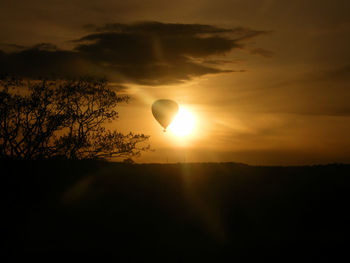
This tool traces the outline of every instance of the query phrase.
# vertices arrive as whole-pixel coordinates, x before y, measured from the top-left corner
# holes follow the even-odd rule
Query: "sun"
[[[180,107],[180,108],[177,114],[172,122],[169,126],[168,129],[175,135],[179,137],[182,137],[187,136],[193,133],[195,128],[195,118],[193,114],[191,112],[184,108]]]

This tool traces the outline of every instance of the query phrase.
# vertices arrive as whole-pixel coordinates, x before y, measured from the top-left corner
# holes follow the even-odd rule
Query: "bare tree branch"
[[[0,157],[14,159],[38,159],[60,157],[71,159],[85,159],[121,157],[126,158],[139,156],[141,152],[149,149],[148,140],[149,136],[130,133],[125,135],[115,131],[106,130],[103,124],[118,119],[118,113],[115,109],[120,104],[129,100],[128,96],[120,96],[108,86],[105,80],[86,79],[76,80],[55,80],[25,81],[6,77],[0,79]]]

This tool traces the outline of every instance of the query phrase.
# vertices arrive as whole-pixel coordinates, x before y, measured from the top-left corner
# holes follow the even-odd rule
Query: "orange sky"
[[[57,50],[70,51],[66,55],[73,73],[85,71],[108,75],[113,83],[124,86],[132,99],[129,104],[119,107],[120,119],[111,125],[123,131],[142,132],[151,136],[150,143],[154,151],[145,153],[136,161],[140,162],[227,161],[242,162],[252,164],[305,164],[339,162],[350,162],[350,51],[350,30],[349,1],[319,1],[314,0],[276,1],[195,0],[163,1],[158,0],[144,1],[114,1],[110,0],[92,1],[75,0],[69,1],[19,1],[13,0],[0,3],[0,48],[5,54],[20,52],[40,43],[50,43],[56,46],[49,51],[60,56]],[[133,38],[124,45],[116,46],[117,61],[123,70],[113,71],[99,52],[98,62],[105,67],[95,66],[96,58],[86,57],[73,58],[77,53],[93,55],[91,41],[108,41],[99,34],[111,30],[104,25],[119,23],[118,29],[141,37],[150,27],[134,28],[125,26],[140,21],[158,21],[167,31],[162,33],[152,32],[155,41],[150,45],[158,60],[156,70],[148,70],[152,56],[135,56],[132,61],[119,55],[135,44]],[[169,132],[165,133],[153,118],[150,108],[153,101],[160,98],[166,98],[174,100],[191,111],[196,118],[196,128],[192,135],[179,139]],[[174,23],[183,25],[182,29],[191,31],[191,39],[184,41],[183,35],[175,32]],[[177,44],[167,42],[161,37],[168,32]],[[194,24],[212,26],[215,32],[199,27],[189,27]],[[214,39],[207,46],[200,40],[208,36]],[[242,31],[218,32],[222,29],[238,29]],[[232,46],[226,48],[227,40],[233,40]],[[143,65],[142,70],[137,71],[135,65]],[[20,73],[27,73],[25,67]]]

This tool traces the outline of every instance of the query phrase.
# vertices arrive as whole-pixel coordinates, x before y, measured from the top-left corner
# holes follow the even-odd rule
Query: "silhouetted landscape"
[[[201,261],[222,262],[226,259],[241,261],[306,261],[315,262],[324,261],[335,262],[348,254],[349,224],[348,206],[350,198],[349,184],[350,165],[340,164],[286,167],[263,167],[234,163],[127,164],[99,161],[47,161],[2,161],[4,183],[2,189],[8,204],[3,216],[6,220],[7,237],[6,248],[10,262],[20,262],[31,259],[41,262],[83,262],[107,260],[136,261],[160,260],[164,262],[197,262]]]
[[[1,189],[5,202],[2,213],[4,233],[0,257],[11,263],[35,263],[184,262],[255,262],[349,262],[350,218],[348,211],[350,200],[350,0],[298,0],[288,1],[266,0],[179,0],[175,1],[149,0],[118,1],[114,0],[3,0],[0,5],[0,171],[2,178]]]

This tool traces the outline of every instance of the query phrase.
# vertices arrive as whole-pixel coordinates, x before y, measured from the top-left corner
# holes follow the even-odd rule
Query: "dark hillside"
[[[211,164],[141,164],[137,165],[86,161],[73,162],[57,161],[32,162],[2,162],[4,183],[2,189],[8,204],[4,214],[7,229],[6,248],[10,262],[22,262],[32,257],[38,262],[68,262],[104,261],[110,259],[126,262],[138,260],[144,262],[148,259],[160,259],[164,262],[210,261],[222,262],[224,258],[236,259],[240,262],[274,260],[282,262],[291,261],[325,261],[334,262],[343,257],[347,257],[350,228],[348,210],[350,198],[350,165],[337,164],[318,166],[292,167],[256,167],[233,163]]]

